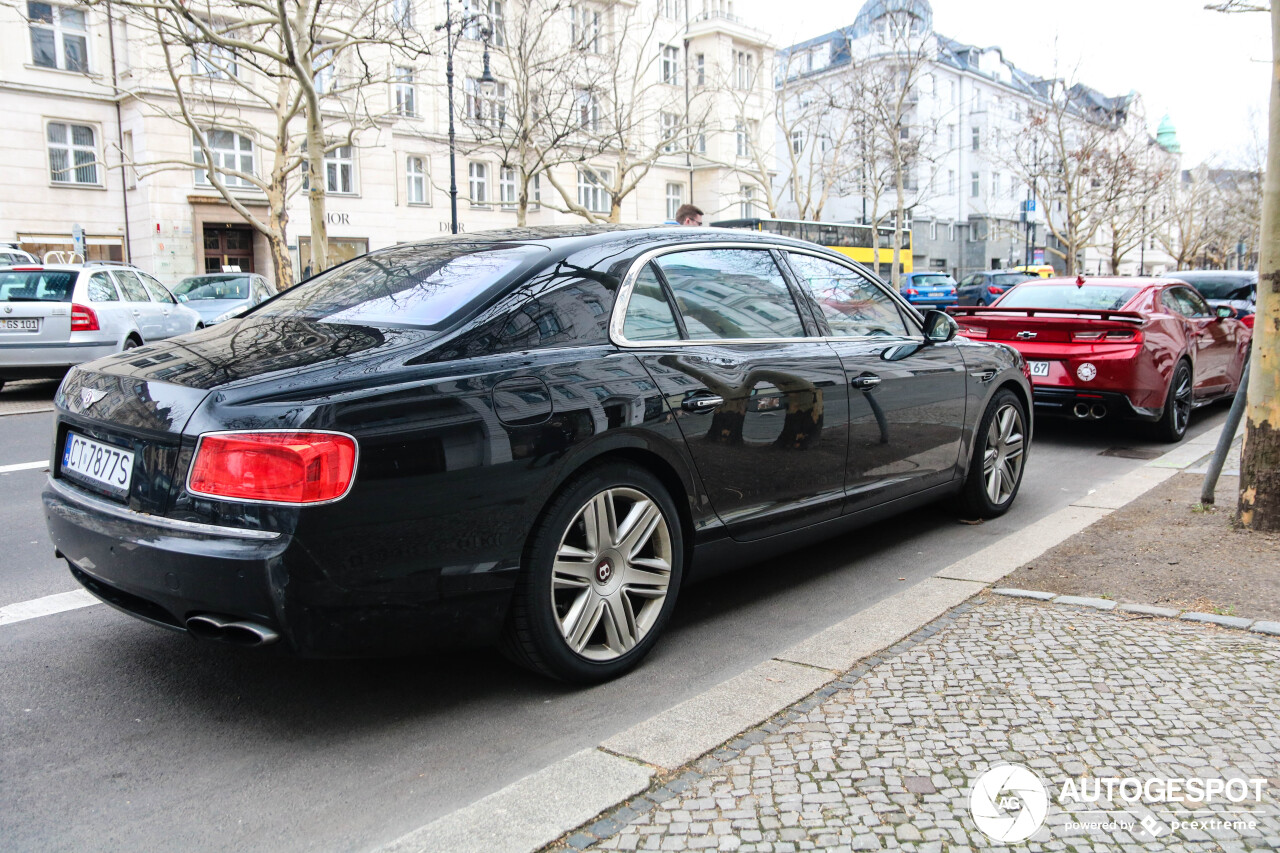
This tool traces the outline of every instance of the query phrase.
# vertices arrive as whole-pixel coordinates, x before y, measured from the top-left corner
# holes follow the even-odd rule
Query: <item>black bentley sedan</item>
[[[132,616],[206,640],[283,648],[307,656],[373,655],[460,644],[497,643],[525,666],[571,682],[599,682],[632,668],[653,647],[685,582],[942,498],[955,498],[969,513],[989,517],[1005,512],[1017,494],[1031,437],[1025,365],[1011,348],[957,338],[955,322],[938,311],[922,315],[863,268],[841,255],[796,240],[713,229],[587,226],[483,233],[394,246],[339,265],[224,324],[83,365],[69,373],[58,392],[52,473],[43,497],[50,534],[76,579],[98,597]]]

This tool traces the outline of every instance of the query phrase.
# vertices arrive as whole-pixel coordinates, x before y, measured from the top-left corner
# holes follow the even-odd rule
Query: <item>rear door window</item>
[[[125,296],[126,301],[135,302],[149,302],[150,300],[144,287],[136,275],[128,270],[114,270],[113,273]]]
[[[827,260],[794,252],[789,259],[803,285],[813,296],[833,335],[838,337],[889,336],[909,336],[909,330],[896,304],[885,291],[855,270]]]
[[[138,274],[150,295],[153,301],[160,303],[168,303],[173,304],[175,300],[163,285],[153,278],[145,274]]]
[[[88,297],[91,302],[106,302],[119,301],[119,296],[115,286],[106,273],[99,272],[91,275],[87,287]]]
[[[673,293],[690,339],[770,339],[804,337],[805,330],[793,296],[771,254],[766,250],[725,248],[680,252],[661,256],[656,261]]]
[[[670,302],[651,264],[646,264],[637,278],[626,308],[623,332],[624,337],[631,341],[679,340],[680,334]]]

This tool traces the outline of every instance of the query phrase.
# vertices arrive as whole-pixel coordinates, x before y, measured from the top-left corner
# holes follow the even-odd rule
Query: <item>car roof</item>
[[[618,224],[584,224],[562,225],[504,229],[428,238],[388,248],[402,248],[406,246],[434,246],[453,242],[480,246],[489,244],[512,243],[542,245],[559,251],[570,252],[623,239],[647,237],[656,242],[672,243],[705,241],[724,242],[755,242],[809,249],[820,249],[837,257],[845,257],[813,243],[758,231],[707,227],[622,225]]]

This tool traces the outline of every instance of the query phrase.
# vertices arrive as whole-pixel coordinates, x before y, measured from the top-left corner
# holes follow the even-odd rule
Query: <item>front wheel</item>
[[[1027,446],[1026,434],[1027,414],[1021,399],[1012,391],[1006,388],[996,393],[983,415],[975,435],[974,452],[960,498],[960,509],[973,518],[994,518],[1006,513],[1019,490],[1025,464]]]
[[[1190,365],[1184,360],[1178,362],[1161,415],[1155,426],[1158,439],[1170,443],[1179,442],[1185,436],[1193,404],[1193,374]]]
[[[616,677],[636,666],[655,644],[673,608],[683,569],[683,537],[676,506],[660,481],[646,470],[630,464],[615,463],[592,469],[576,478],[548,505],[530,543],[503,641],[504,651],[519,664],[552,677],[576,683],[596,683]]]

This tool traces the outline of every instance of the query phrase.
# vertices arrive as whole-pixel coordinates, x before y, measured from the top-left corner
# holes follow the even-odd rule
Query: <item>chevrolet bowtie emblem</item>
[[[80,394],[82,406],[82,409],[87,409],[98,402],[106,396],[106,392],[94,389],[82,389]]]
[[[1017,333],[1016,337],[1021,340],[1028,340],[1033,339],[1037,337],[1037,333],[1030,331],[1021,331]]]

